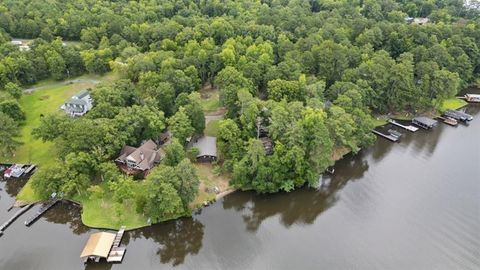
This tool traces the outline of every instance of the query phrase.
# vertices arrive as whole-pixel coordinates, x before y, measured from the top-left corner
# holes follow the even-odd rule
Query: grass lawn
[[[217,137],[218,135],[219,125],[221,120],[212,120],[208,122],[205,128],[205,135],[210,136],[212,136]]]
[[[451,109],[455,110],[465,106],[468,103],[464,100],[455,98],[451,98],[446,100],[445,100],[442,105],[439,109],[440,112],[443,112],[449,109]]]
[[[209,163],[196,163],[195,165],[200,181],[199,191],[197,196],[195,200],[190,204],[191,208],[196,208],[202,205],[205,201],[209,202],[215,199],[216,195],[213,191],[207,192],[206,189],[212,190],[215,186],[219,188],[221,193],[229,188],[229,174],[224,174],[216,175],[213,171],[213,165]]]
[[[203,109],[205,113],[208,113],[217,111],[220,107],[219,94],[218,89],[214,88],[213,89],[211,85],[206,85],[199,91],[201,96],[201,98],[200,102]]]
[[[92,83],[79,83],[68,85],[59,85],[43,90],[39,90],[27,95],[22,96],[20,100],[20,104],[26,114],[26,120],[21,127],[20,137],[19,140],[23,143],[17,150],[14,156],[6,159],[5,162],[34,163],[40,166],[47,166],[53,164],[55,161],[54,148],[52,143],[34,139],[31,133],[33,129],[40,124],[41,115],[47,115],[59,111],[63,102],[79,91],[85,88],[93,87]]]
[[[135,207],[135,203],[132,201],[125,202],[121,204],[113,200],[113,195],[108,190],[107,186],[104,183],[99,186],[104,192],[102,196],[90,196],[86,195],[77,197],[73,199],[82,205],[82,223],[90,227],[99,228],[118,229],[122,226],[126,226],[127,229],[133,229],[143,227],[149,225],[147,222],[147,218],[137,213]]]

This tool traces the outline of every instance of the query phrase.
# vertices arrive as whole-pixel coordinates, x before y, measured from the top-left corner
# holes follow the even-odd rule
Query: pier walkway
[[[390,118],[389,123],[405,129],[411,132],[416,132],[419,128],[416,127],[411,125],[406,126],[392,119],[391,120]]]
[[[392,135],[390,134],[388,134],[382,133],[374,129],[372,129],[372,131],[373,133],[389,140],[393,142],[397,142],[400,138]]]
[[[41,207],[34,215],[27,219],[24,223],[27,226],[29,226],[34,223],[37,219],[51,208],[57,203],[61,200],[60,199],[54,198],[50,199],[45,205],[44,203]]]
[[[126,226],[122,226],[116,235],[111,249],[107,258],[107,262],[121,262],[126,251],[126,247],[120,247],[120,243],[123,237],[125,230]]]
[[[0,236],[3,235],[4,232],[6,228],[10,225],[20,216],[28,210],[33,206],[33,204],[29,204],[23,207],[19,210],[8,220],[0,226]]]

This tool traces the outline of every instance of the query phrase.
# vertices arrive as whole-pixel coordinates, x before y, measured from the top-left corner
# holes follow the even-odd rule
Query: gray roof
[[[191,147],[197,148],[199,151],[199,155],[198,153],[197,157],[208,156],[217,156],[216,137],[207,136],[203,136],[203,137],[196,139],[191,145]]]
[[[73,98],[65,102],[65,104],[69,104],[82,105],[87,105],[87,102],[85,100],[79,99],[73,99]]]
[[[87,90],[83,90],[79,92],[75,95],[76,98],[81,99],[86,96],[90,94],[91,93]]]
[[[427,117],[421,116],[419,117],[415,117],[414,120],[415,120],[426,125],[431,126],[436,124],[438,122],[435,120]]]

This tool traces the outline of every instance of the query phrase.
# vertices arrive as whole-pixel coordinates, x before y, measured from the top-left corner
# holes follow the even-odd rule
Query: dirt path
[[[74,79],[70,80],[66,80],[66,81],[52,83],[44,85],[37,87],[28,88],[23,90],[25,94],[30,94],[35,91],[51,88],[56,86],[73,84],[78,83],[89,83],[96,84],[100,82],[99,80],[91,79]]]

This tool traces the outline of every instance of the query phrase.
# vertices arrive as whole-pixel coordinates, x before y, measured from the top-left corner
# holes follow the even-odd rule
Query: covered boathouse
[[[107,259],[108,257],[116,236],[114,233],[102,232],[98,232],[100,233],[95,233],[90,236],[80,256],[84,260],[85,264],[89,259],[94,261],[99,262],[101,258]]]
[[[412,123],[416,125],[425,129],[430,129],[436,126],[438,122],[438,121],[435,120],[427,117],[421,116],[419,117],[415,117],[412,121]]]

